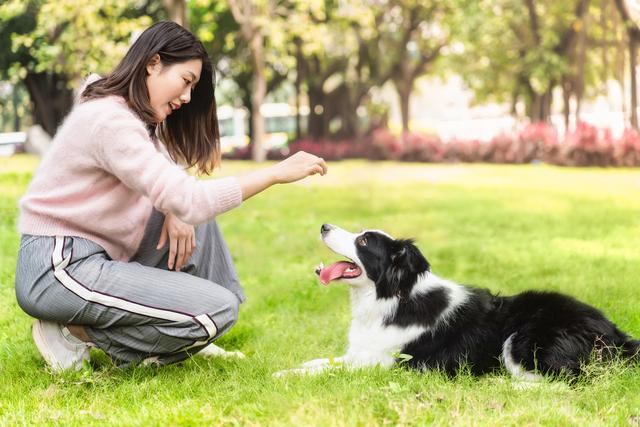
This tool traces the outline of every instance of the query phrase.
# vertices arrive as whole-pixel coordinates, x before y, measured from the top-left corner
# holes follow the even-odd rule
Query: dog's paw
[[[342,356],[340,357],[334,357],[315,359],[304,363],[301,367],[328,367],[339,366],[347,363],[347,356]]]
[[[288,376],[297,375],[313,375],[318,374],[326,370],[330,365],[317,365],[319,366],[314,366],[297,368],[279,371],[273,374],[273,378],[283,378]]]
[[[289,376],[296,375],[300,375],[304,374],[305,369],[301,368],[296,368],[294,369],[290,369],[278,371],[272,374],[272,377],[277,378],[283,378]]]
[[[308,361],[302,364],[302,367],[306,368],[322,366],[330,365],[331,364],[330,359],[326,358],[318,358],[320,359],[316,359]]]
[[[244,359],[246,357],[242,352],[238,351],[227,351],[219,347],[214,344],[209,344],[197,353],[208,358],[216,357]]]

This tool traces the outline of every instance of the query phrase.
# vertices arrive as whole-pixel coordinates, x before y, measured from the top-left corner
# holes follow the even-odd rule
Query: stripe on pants
[[[184,313],[148,306],[130,301],[110,295],[91,290],[77,281],[65,270],[71,260],[71,256],[64,257],[65,236],[56,236],[54,248],[52,255],[52,262],[54,270],[54,275],[63,286],[84,300],[119,309],[149,317],[178,322],[185,321],[197,322],[206,332],[208,336],[208,340],[195,342],[192,346],[199,345],[204,345],[216,335],[217,329],[211,318],[206,314],[194,316]]]

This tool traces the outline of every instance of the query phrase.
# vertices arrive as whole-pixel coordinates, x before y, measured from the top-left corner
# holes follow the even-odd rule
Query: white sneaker
[[[32,335],[36,345],[41,355],[54,372],[57,372],[68,369],[79,370],[82,368],[84,360],[89,360],[89,346],[85,343],[70,334],[67,328],[60,324],[48,321],[41,320],[37,320],[33,323],[32,330]]]
[[[239,351],[227,351],[218,346],[211,343],[198,352],[197,354],[201,355],[208,358],[212,357],[233,358],[244,359],[245,355]]]

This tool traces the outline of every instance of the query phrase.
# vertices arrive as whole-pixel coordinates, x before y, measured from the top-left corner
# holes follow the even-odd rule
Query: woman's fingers
[[[176,266],[175,270],[177,271],[181,270],[184,265],[186,255],[187,247],[187,243],[188,237],[178,238],[178,248]]]
[[[326,163],[323,158],[308,153],[304,153],[306,156],[305,161],[306,165],[307,175],[305,176],[316,174],[325,175],[327,171],[327,167]]]
[[[309,175],[317,174],[324,175],[324,170],[321,165],[317,164],[311,166],[310,171],[308,174]]]
[[[161,234],[159,239],[158,244],[156,248],[157,250],[161,249],[165,245],[168,233],[167,235],[166,221],[162,229]]]
[[[319,160],[319,164],[322,169],[322,171],[321,175],[325,175],[327,173],[327,169],[328,169],[325,161],[323,158],[319,157],[318,160]]]
[[[178,244],[177,239],[172,236],[170,236],[169,240],[170,246],[168,262],[168,267],[169,269],[173,269],[176,260],[177,250]]]
[[[317,157],[314,156],[312,169],[312,173],[317,173],[321,175],[325,175],[327,171],[327,167],[326,163],[323,158]]]
[[[294,182],[314,174],[326,175],[328,167],[324,159],[315,155],[301,151],[296,153],[288,158],[279,163],[276,167],[277,172],[276,177],[276,182],[281,183],[285,183]]]
[[[196,246],[195,239],[195,235],[193,231],[190,234],[184,237],[178,238],[178,246],[176,266],[175,270],[180,271],[184,267],[194,251]]]

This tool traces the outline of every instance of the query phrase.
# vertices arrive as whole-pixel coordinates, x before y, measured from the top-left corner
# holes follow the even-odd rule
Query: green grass
[[[336,259],[318,240],[319,226],[326,221],[348,229],[379,228],[398,236],[415,238],[437,274],[460,282],[477,284],[506,295],[530,288],[564,291],[600,308],[624,330],[640,337],[640,314],[638,292],[640,281],[640,176],[635,169],[562,169],[545,166],[425,165],[355,162],[332,163],[327,176],[271,189],[219,218],[248,296],[237,325],[219,341],[222,346],[243,351],[249,357],[243,361],[206,360],[198,356],[185,363],[160,369],[142,367],[125,370],[114,368],[105,356],[94,352],[97,362],[80,373],[48,374],[30,338],[30,318],[18,308],[13,291],[14,270],[19,237],[15,230],[17,203],[38,163],[31,156],[0,160],[0,425],[26,424],[75,425],[381,425],[640,425],[640,367],[617,365],[610,368],[594,367],[592,373],[574,385],[551,381],[526,389],[503,373],[476,378],[463,374],[451,380],[435,372],[420,374],[400,368],[389,370],[336,371],[314,377],[272,379],[271,374],[313,358],[342,355],[350,319],[347,289],[340,285],[320,287],[313,273],[314,265]],[[252,164],[226,162],[220,174],[246,173]]]

